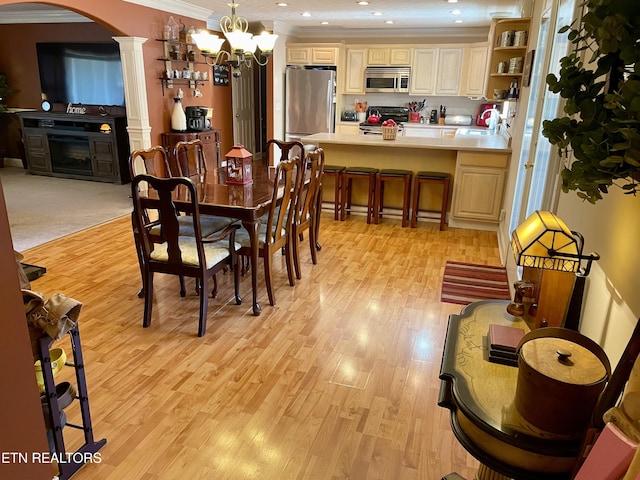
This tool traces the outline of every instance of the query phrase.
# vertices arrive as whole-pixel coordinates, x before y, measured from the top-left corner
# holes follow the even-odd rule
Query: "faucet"
[[[500,111],[495,108],[491,108],[493,109],[485,110],[481,115],[481,120],[486,120],[487,114],[490,114],[488,125],[489,132],[494,135],[500,118]]]

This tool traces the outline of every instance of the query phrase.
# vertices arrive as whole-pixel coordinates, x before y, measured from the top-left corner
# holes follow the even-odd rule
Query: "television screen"
[[[42,92],[50,103],[68,103],[90,105],[115,106],[125,106],[122,70],[118,43],[36,43],[40,79]]]

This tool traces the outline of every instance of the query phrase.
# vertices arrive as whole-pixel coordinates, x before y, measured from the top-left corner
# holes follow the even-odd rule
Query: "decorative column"
[[[130,150],[145,149],[151,147],[149,116],[147,104],[147,96],[142,46],[148,39],[140,37],[112,37],[120,44],[120,52],[124,85],[127,120],[127,129],[129,136]]]

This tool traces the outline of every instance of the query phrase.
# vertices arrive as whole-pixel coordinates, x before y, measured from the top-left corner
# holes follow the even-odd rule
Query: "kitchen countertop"
[[[302,137],[301,142],[309,144],[320,144],[324,143],[335,144],[400,148],[413,148],[460,151],[487,152],[511,153],[509,138],[500,134],[490,135],[464,135],[458,134],[448,138],[433,138],[397,135],[396,140],[383,140],[381,135],[342,134],[332,133],[318,133]]]

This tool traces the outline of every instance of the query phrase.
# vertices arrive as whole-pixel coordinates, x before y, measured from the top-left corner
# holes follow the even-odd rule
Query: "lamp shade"
[[[531,215],[512,232],[512,247],[517,265],[521,266],[569,272],[578,272],[580,265],[581,249],[575,236],[569,229],[564,222],[552,213],[547,211],[536,211]]]
[[[265,53],[269,53],[273,51],[278,35],[269,33],[265,31],[258,35],[254,35],[253,38],[257,41],[257,45],[261,52]]]

